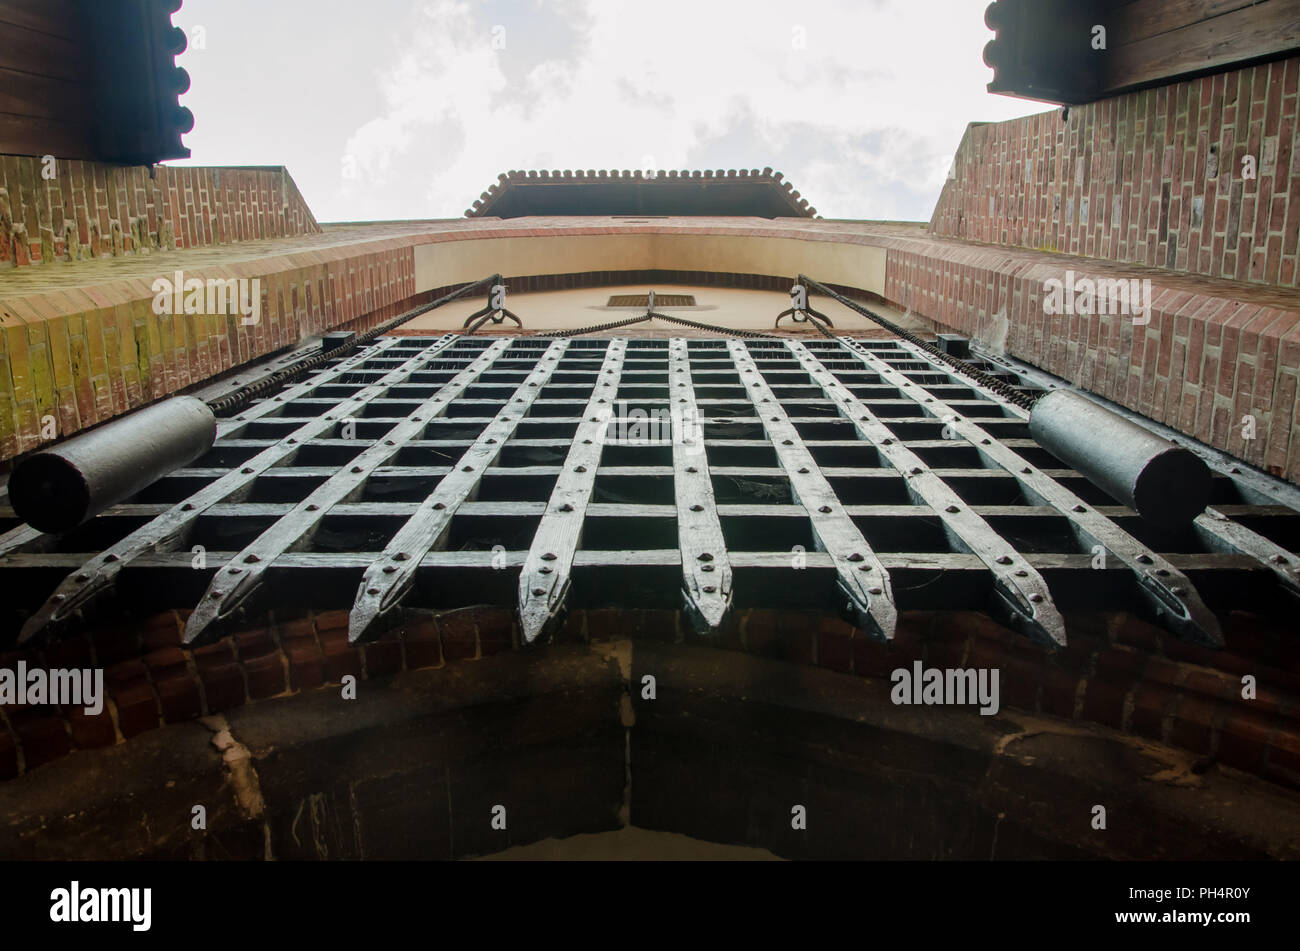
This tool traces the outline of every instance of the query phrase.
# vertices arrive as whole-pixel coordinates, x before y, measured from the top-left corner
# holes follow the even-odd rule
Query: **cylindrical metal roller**
[[[76,527],[116,503],[123,501],[168,473],[197,459],[211,448],[216,438],[216,417],[203,400],[182,395],[137,411],[19,461],[8,483],[10,501],[18,517],[43,532],[63,532]]]
[[[1208,505],[1211,483],[1210,469],[1200,457],[1076,393],[1064,389],[1047,393],[1034,404],[1029,421],[1030,433],[1041,446],[1117,500],[1137,511],[1142,517],[1161,527],[1176,528],[1189,524]]]

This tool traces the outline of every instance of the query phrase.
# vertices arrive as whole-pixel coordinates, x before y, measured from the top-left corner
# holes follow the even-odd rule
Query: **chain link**
[[[1029,394],[970,365],[964,361],[945,352],[882,316],[816,281],[800,274],[798,281],[823,294],[830,297],[924,351],[928,355],[950,367],[958,373],[999,395],[1004,399],[1026,410],[1031,409],[1042,393]]]

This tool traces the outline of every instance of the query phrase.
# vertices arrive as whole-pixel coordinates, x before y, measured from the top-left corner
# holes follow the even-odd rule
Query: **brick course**
[[[1067,118],[1058,110],[999,123],[972,123],[965,132],[953,169],[929,224],[933,234],[1001,245],[1059,252],[1208,276],[1293,288],[1300,286],[1297,240],[1300,233],[1300,120],[1297,109],[1300,56],[1071,107]],[[1254,159],[1255,177],[1243,178],[1245,156]]]
[[[1197,652],[1129,614],[1072,615],[1070,646],[1055,653],[1017,636],[983,614],[968,612],[905,612],[893,643],[885,645],[838,619],[799,611],[741,610],[730,619],[733,634],[706,640],[684,628],[676,611],[618,611],[618,631],[611,629],[614,612],[573,610],[555,636],[556,643],[597,643],[616,637],[707,645],[880,680],[920,659],[928,667],[986,667],[1000,670],[1001,706],[1109,727],[1185,749],[1288,787],[1300,789],[1300,659],[1278,631],[1260,632],[1254,617],[1237,613],[1225,619],[1225,652]],[[366,680],[446,664],[472,663],[519,642],[511,613],[487,607],[435,616],[418,614],[393,636],[359,649],[346,644],[346,612],[320,612],[239,633],[197,650],[135,644],[146,653],[107,669],[105,680],[109,701],[101,718],[88,718],[69,710],[0,708],[0,781],[72,752],[123,741],[157,727],[271,698],[312,690],[337,689],[344,676],[355,676],[361,692]],[[56,666],[58,644],[46,650],[0,656],[0,666],[12,667],[21,657],[30,665]],[[1242,700],[1241,674],[1230,661],[1247,652],[1255,658],[1248,671],[1257,678],[1257,699]],[[175,624],[175,612],[167,612],[143,626]]]
[[[59,160],[53,165],[55,178],[45,179],[41,157],[0,156],[0,266],[29,266],[225,244],[265,238],[321,233],[320,227],[285,167],[232,167],[112,166],[76,160]]]

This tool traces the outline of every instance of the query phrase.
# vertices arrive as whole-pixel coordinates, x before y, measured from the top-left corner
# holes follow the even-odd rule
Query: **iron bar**
[[[965,501],[931,470],[915,452],[903,443],[816,358],[799,342],[790,340],[787,344],[822,390],[839,404],[846,418],[852,421],[861,438],[871,443],[904,479],[914,496],[930,507],[956,537],[987,566],[994,579],[993,613],[1005,624],[1051,646],[1063,646],[1066,641],[1064,622],[1041,575]]]
[[[219,570],[186,624],[184,640],[187,644],[209,641],[224,631],[235,616],[248,613],[263,584],[266,567],[292,546],[311,533],[330,510],[365,482],[375,470],[397,454],[403,445],[424,429],[428,420],[444,413],[451,402],[476,380],[509,345],[509,339],[501,339],[481,352],[473,362],[421,404],[403,421],[394,426],[384,439],[373,444],[346,466],[338,470],[286,515],[279,519],[241,552],[237,562]]]
[[[122,568],[140,555],[177,542],[207,509],[249,485],[260,475],[297,451],[302,443],[333,427],[337,418],[346,418],[383,393],[388,385],[403,381],[452,344],[456,338],[449,335],[432,341],[430,346],[385,375],[380,381],[337,403],[333,411],[311,420],[237,468],[224,471],[211,483],[89,560],[64,580],[46,602],[26,621],[18,638],[19,645],[54,633],[90,611],[94,603],[111,591]]]
[[[527,558],[521,570],[518,588],[518,606],[523,644],[534,644],[558,623],[569,591],[573,564],[609,425],[614,412],[614,400],[627,350],[626,339],[609,340],[599,373],[563,466],[548,500],[547,509],[534,535]]]
[[[732,601],[732,570],[719,518],[692,379],[689,346],[684,337],[670,340],[669,359],[673,384],[672,442],[675,498],[679,546],[682,555],[683,597],[686,614],[697,628],[707,634],[719,627]]]
[[[1219,623],[1188,578],[1163,556],[1153,551],[1043,471],[1027,462],[1017,451],[1000,443],[982,428],[935,397],[916,397],[933,414],[988,458],[1012,475],[1022,486],[1026,494],[1058,509],[1086,535],[1102,546],[1101,554],[1112,553],[1135,573],[1146,604],[1156,617],[1179,637],[1215,648],[1224,646]],[[907,393],[916,390],[905,376],[855,340],[841,337],[841,342],[869,367]],[[1029,412],[1008,400],[1001,401],[1024,419]]]
[[[367,570],[356,595],[349,619],[349,641],[354,643],[372,638],[382,632],[382,625],[411,590],[416,569],[426,553],[435,547],[446,532],[452,518],[479,487],[485,472],[493,465],[550,378],[567,346],[565,340],[552,343],[513,397],[451,468],[387,545],[383,552]]]
[[[817,543],[832,556],[837,570],[839,589],[848,600],[847,610],[857,626],[885,640],[891,640],[898,621],[888,571],[848,515],[794,426],[758,369],[746,346],[738,341],[728,341],[728,348],[738,371],[791,484],[794,494],[807,511]]]

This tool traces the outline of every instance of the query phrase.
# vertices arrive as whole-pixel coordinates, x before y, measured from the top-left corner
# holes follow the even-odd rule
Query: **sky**
[[[826,218],[928,220],[968,122],[1002,120],[1044,111],[1044,104],[988,94],[982,48],[993,36],[982,21],[987,0],[383,0],[187,0],[172,21],[189,35],[189,47],[176,61],[190,72],[192,88],[180,99],[196,116],[195,129],[183,138],[195,165],[285,165],[321,222],[459,217],[502,172],[514,169],[778,169]]]

